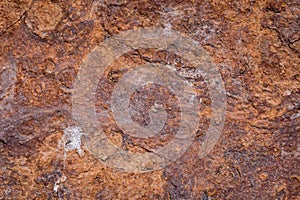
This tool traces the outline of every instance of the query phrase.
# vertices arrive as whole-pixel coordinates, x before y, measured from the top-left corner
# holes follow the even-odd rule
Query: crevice
[[[32,0],[31,4],[30,4],[28,9],[24,11],[24,13],[15,21],[11,24],[6,27],[5,30],[3,30],[0,34],[0,40],[2,36],[10,29],[23,19],[24,19],[28,11],[31,10],[34,0],[33,2]]]

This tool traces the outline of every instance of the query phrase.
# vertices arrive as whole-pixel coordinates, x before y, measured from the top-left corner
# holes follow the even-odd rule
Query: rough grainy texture
[[[223,1],[171,0],[165,1],[88,0],[51,0],[15,1],[5,0],[0,2],[0,165],[0,199],[203,199],[262,199],[295,200],[300,198],[300,18],[300,0],[242,0]],[[65,129],[76,124],[72,118],[72,110],[71,95],[74,81],[80,65],[90,51],[107,38],[125,30],[141,27],[153,27],[153,26],[172,29],[187,35],[200,43],[209,54],[221,73],[226,88],[227,100],[226,121],[221,137],[211,153],[203,159],[198,158],[199,143],[208,126],[210,117],[210,98],[203,79],[193,80],[202,100],[200,108],[200,124],[195,143],[181,158],[164,169],[143,174],[125,173],[105,166],[87,151],[79,155],[75,149],[68,151],[60,145]],[[115,144],[130,151],[142,152],[147,149],[139,148],[141,143],[153,147],[166,144],[178,126],[177,118],[180,112],[174,96],[168,90],[155,85],[142,87],[140,92],[133,94],[130,106],[134,120],[141,125],[149,123],[148,111],[154,102],[153,98],[161,97],[160,102],[170,108],[165,137],[158,136],[154,140],[146,141],[127,137],[116,125],[112,118],[101,119],[106,136]],[[114,85],[125,72],[146,62],[172,64],[179,70],[188,70],[189,64],[178,56],[153,49],[141,49],[124,55],[116,60],[99,80],[95,104],[98,110],[107,109]]]

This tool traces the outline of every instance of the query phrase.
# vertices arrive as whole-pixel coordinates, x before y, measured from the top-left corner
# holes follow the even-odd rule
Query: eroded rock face
[[[51,31],[55,30],[55,29],[57,25],[60,21],[63,15],[62,10],[58,4],[54,3],[53,4],[50,0],[48,1],[38,1],[34,2],[32,6],[28,12],[26,16],[25,21],[26,24],[33,33],[37,34],[39,37],[44,38],[46,37],[48,32]]]
[[[23,0],[19,1],[1,1],[0,4],[0,19],[1,17],[0,26],[0,35],[7,31],[8,27],[9,28],[22,19],[24,15],[30,7],[32,0]]]
[[[5,0],[0,3],[0,154],[0,199],[248,199],[298,199],[300,190],[299,174],[300,130],[300,70],[299,27],[300,5],[298,0],[282,1],[278,0],[254,1],[173,1],[79,0],[11,1]],[[134,83],[141,83],[144,77],[139,74],[133,79],[127,76],[146,65],[165,65],[188,84],[196,94],[191,100],[200,103],[197,109],[199,125],[194,134],[194,143],[175,162],[169,157],[170,165],[153,171],[157,164],[149,160],[141,165],[142,173],[132,173],[105,163],[122,159],[112,159],[115,154],[103,148],[105,154],[97,156],[87,145],[94,145],[95,149],[105,146],[88,135],[91,133],[74,118],[74,92],[78,75],[82,75],[82,69],[94,66],[95,71],[110,58],[114,58],[99,77],[92,73],[84,79],[87,84],[78,95],[84,95],[90,85],[96,85],[90,104],[95,108],[95,115],[91,123],[98,123],[107,141],[119,148],[123,159],[130,163],[130,159],[122,151],[137,153],[144,155],[168,144],[177,137],[178,130],[181,126],[182,108],[177,93],[162,85],[150,81],[138,88],[128,98],[126,113],[131,122],[146,128],[156,115],[162,113],[158,118],[166,121],[164,127],[156,134],[149,133],[149,137],[140,137],[116,120],[114,109],[119,111],[117,89],[127,90],[120,83],[125,80]],[[176,41],[166,49],[147,48],[151,41],[146,41],[143,48],[135,49],[130,45],[114,43],[116,49],[107,47],[102,56],[97,53],[88,60],[88,55],[107,39],[126,31],[147,27],[160,27],[165,35],[174,30],[196,41],[208,54],[221,76],[226,93],[226,120],[219,139],[213,149],[207,156],[200,159],[199,154],[213,115],[210,88],[203,74],[196,71],[189,59],[175,53],[180,51],[180,41]],[[128,52],[117,57],[109,57],[123,48],[129,48]],[[89,110],[81,110],[80,116],[88,116]],[[168,35],[157,39],[165,43]],[[140,42],[140,37],[131,40]],[[112,109],[112,100],[116,103]],[[214,124],[221,123],[215,119]],[[174,86],[177,79],[173,78]],[[167,154],[161,157],[168,158]]]

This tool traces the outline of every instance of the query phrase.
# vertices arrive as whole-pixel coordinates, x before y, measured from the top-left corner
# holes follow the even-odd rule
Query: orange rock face
[[[27,13],[27,15],[25,19],[25,22],[29,29],[40,37],[45,38],[47,34],[46,32],[55,30],[55,29],[57,25],[60,21],[63,15],[61,7],[55,3],[53,3],[50,1],[38,1],[33,3],[31,8],[30,9]]]
[[[229,1],[147,1],[106,0],[80,1],[63,0],[15,1],[3,0],[0,4],[0,199],[211,199],[299,199],[300,189],[299,175],[300,127],[300,5],[299,0]],[[163,151],[158,150],[172,143],[171,149]]]

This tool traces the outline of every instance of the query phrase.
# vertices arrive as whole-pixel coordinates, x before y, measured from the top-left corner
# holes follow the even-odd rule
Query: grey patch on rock
[[[13,97],[14,93],[14,88],[16,80],[16,66],[15,62],[11,59],[5,65],[1,67],[0,72],[0,101],[3,99],[8,99]]]
[[[300,117],[300,111],[299,113],[293,114],[290,118],[293,120],[299,117]]]

